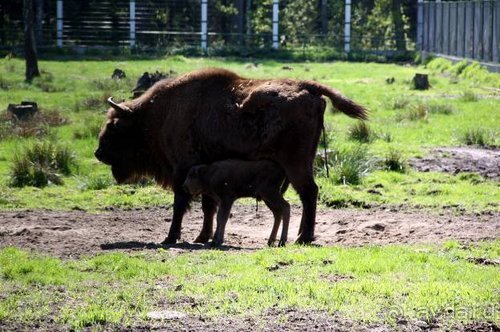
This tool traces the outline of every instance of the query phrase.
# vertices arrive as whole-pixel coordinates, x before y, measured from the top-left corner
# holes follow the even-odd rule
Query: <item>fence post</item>
[[[278,27],[279,21],[279,0],[273,0],[273,9],[272,30],[272,48],[276,50],[279,46],[279,25]]]
[[[63,0],[57,0],[57,46],[62,48],[63,44]]]
[[[134,47],[136,42],[136,19],[135,21],[136,11],[135,0],[130,0],[129,20],[130,32],[130,47]]]
[[[208,38],[207,34],[208,30],[207,27],[208,7],[208,0],[201,0],[201,48],[203,52],[207,52],[207,40]]]
[[[346,53],[350,52],[351,26],[351,0],[345,0],[345,19],[344,40],[344,49]]]
[[[417,50],[424,50],[422,49],[423,43],[423,0],[418,0],[417,6]]]

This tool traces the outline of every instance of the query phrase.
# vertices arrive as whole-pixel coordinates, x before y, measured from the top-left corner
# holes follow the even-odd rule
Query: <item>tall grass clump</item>
[[[420,107],[425,108],[426,108],[427,112],[427,113],[436,114],[450,115],[456,113],[457,111],[455,107],[451,104],[445,103],[419,103]]]
[[[399,151],[392,149],[391,149],[385,156],[382,162],[383,165],[382,165],[385,170],[398,172],[402,173],[406,172],[408,168],[408,164]]]
[[[324,149],[328,149],[329,146],[334,142],[335,138],[335,136],[333,130],[327,126],[326,125],[322,133],[321,134],[319,142],[319,148]]]
[[[354,146],[356,147],[342,149],[338,150],[332,154],[329,162],[331,166],[330,171],[330,177],[335,184],[356,185],[361,183],[364,176],[368,173],[371,168],[371,162],[366,148],[362,146]]]
[[[357,141],[363,143],[368,143],[372,141],[375,137],[375,135],[367,123],[363,121],[362,121],[350,127],[348,131],[348,135],[349,139]]]
[[[429,109],[427,105],[420,103],[413,106],[407,110],[405,111],[400,112],[396,114],[396,121],[399,122],[406,120],[411,121],[427,121],[428,113],[429,113]]]
[[[114,182],[109,176],[103,175],[90,175],[92,176],[85,177],[81,182],[80,186],[79,186],[81,190],[102,190],[107,188],[111,186]]]
[[[464,70],[469,66],[469,62],[467,60],[463,60],[459,62],[458,62],[451,67],[450,69],[451,73],[452,73],[457,76],[461,75]]]
[[[65,147],[61,147],[49,141],[45,141],[32,144],[14,156],[10,169],[9,180],[9,185],[15,187],[33,186],[38,187],[44,187],[50,184],[54,184],[58,185],[62,184],[62,175],[70,175],[77,166],[73,152]]]
[[[407,98],[409,97],[397,97],[392,100],[392,109],[404,109],[410,106],[411,102],[411,99]]]
[[[441,73],[447,71],[449,71],[453,65],[452,66],[452,62],[443,58],[435,58],[426,65],[426,68],[434,72],[438,72]]]
[[[487,131],[481,128],[471,128],[466,130],[461,134],[460,141],[466,145],[472,145],[487,146],[491,145],[489,134]]]
[[[465,102],[475,102],[479,100],[479,96],[473,92],[469,90],[465,90],[461,95],[460,100],[464,101]]]
[[[84,124],[78,128],[73,132],[73,138],[78,139],[97,138],[102,128],[102,120],[98,119],[88,119],[90,120],[86,120]]]

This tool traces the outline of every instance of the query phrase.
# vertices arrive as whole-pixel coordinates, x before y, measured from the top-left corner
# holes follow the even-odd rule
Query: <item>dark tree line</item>
[[[386,46],[392,49],[405,50],[414,40],[416,29],[416,0],[352,0],[352,45],[361,48],[377,48]],[[341,46],[344,30],[344,0],[280,0],[280,20],[279,27],[282,46],[285,47],[320,41],[326,45]],[[209,31],[217,33],[210,39],[211,45],[218,43],[222,46],[243,44],[252,38],[261,44],[269,41],[269,36],[272,30],[272,0],[209,0]],[[51,41],[46,39],[55,37],[55,1],[45,0],[30,0],[32,12],[22,13],[26,0],[10,0],[0,2],[0,45],[9,46],[9,40],[17,40],[17,44],[27,35],[22,32],[16,33],[13,28],[16,22],[26,22],[27,17],[33,17],[34,38],[25,38],[25,45],[36,43],[41,46]],[[139,31],[142,25],[148,23],[147,30],[198,32],[200,19],[200,0],[137,0],[136,5],[152,8],[151,19],[136,23]],[[126,0],[91,0],[87,1],[73,0],[64,0],[65,20],[75,27],[75,31],[85,30],[78,18],[86,12],[93,12],[93,8],[107,2],[110,7],[109,12],[98,14],[103,15],[111,22],[110,36],[106,36],[106,41],[115,42],[128,38],[125,30],[128,8]],[[179,45],[184,41],[179,36]],[[36,54],[36,50],[27,54]]]

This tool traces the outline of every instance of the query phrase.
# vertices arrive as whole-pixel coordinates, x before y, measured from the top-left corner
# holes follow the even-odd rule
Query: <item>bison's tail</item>
[[[334,107],[345,114],[349,116],[357,119],[366,120],[368,119],[368,111],[362,106],[349,99],[344,96],[338,91],[334,89],[316,82],[310,81],[306,81],[304,84],[304,88],[308,90],[311,94],[327,96],[331,100]]]

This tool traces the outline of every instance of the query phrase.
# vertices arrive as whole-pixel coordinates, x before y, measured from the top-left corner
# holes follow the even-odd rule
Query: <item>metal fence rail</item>
[[[498,63],[500,54],[500,0],[481,0],[479,1],[435,2],[427,2],[421,3],[423,14],[421,36],[421,50],[434,53],[472,59],[480,61]]]
[[[307,48],[331,49],[338,54],[370,52],[384,55],[397,53],[395,37],[386,37],[382,31],[379,35],[366,35],[360,27],[351,27],[351,21],[355,7],[351,8],[351,0],[345,0],[335,11],[337,18],[333,28],[329,28],[326,19],[326,11],[321,11],[320,7],[313,8],[303,16],[309,19],[308,31],[302,31],[290,22],[291,13],[304,3],[290,0],[264,0],[248,2],[254,6],[251,12],[261,15],[258,27],[254,23],[253,18],[235,14],[234,11],[222,12],[217,8],[217,2],[209,0],[100,0],[76,1],[54,0],[42,0],[45,4],[45,12],[43,23],[37,30],[37,46],[41,49],[63,47],[67,48],[114,47],[144,50],[170,50],[191,48],[197,52],[227,50],[244,53],[248,51],[262,51],[276,49],[291,50],[306,53]],[[22,15],[20,11],[6,24],[2,25],[0,19],[0,49],[22,49],[23,31]],[[406,50],[414,50],[414,36],[405,35]],[[245,1],[233,1],[237,9],[244,13]],[[329,1],[323,0],[320,6],[329,6]]]

